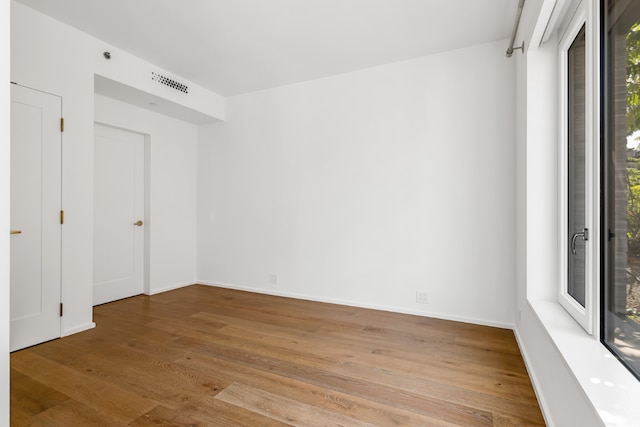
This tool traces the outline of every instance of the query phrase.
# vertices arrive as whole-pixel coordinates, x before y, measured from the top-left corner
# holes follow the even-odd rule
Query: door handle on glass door
[[[10,235],[15,235],[22,234],[22,231],[20,230],[10,230]]]
[[[133,224],[133,225],[137,226],[141,226],[143,225],[143,221],[142,220],[138,220],[138,221]]]
[[[576,241],[577,237],[582,237],[583,241],[588,241],[588,229],[584,228],[582,232],[578,232],[573,234],[571,241],[571,251],[573,255],[576,255]]]

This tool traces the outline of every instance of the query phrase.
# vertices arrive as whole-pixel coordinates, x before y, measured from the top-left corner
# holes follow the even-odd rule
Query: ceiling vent
[[[178,82],[173,79],[154,72],[152,72],[152,80],[169,87],[184,93],[188,93],[188,86],[184,84]]]

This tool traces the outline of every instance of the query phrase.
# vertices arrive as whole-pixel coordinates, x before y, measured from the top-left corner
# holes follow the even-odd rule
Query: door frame
[[[143,130],[139,129],[121,126],[112,123],[106,120],[94,120],[93,127],[95,131],[95,125],[103,126],[128,132],[136,133],[142,135],[144,139],[144,150],[143,172],[144,212],[143,216],[144,226],[143,251],[143,293],[150,296],[150,247],[152,228],[152,220],[150,199],[151,179],[150,169],[151,161],[151,135]],[[92,296],[93,294],[93,282],[92,284]],[[95,152],[93,160],[95,163]],[[95,133],[92,138],[95,140]]]

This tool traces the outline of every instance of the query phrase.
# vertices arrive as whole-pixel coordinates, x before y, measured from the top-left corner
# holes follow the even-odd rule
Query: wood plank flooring
[[[11,426],[300,426],[304,427],[327,426],[541,426],[545,425],[512,331],[427,318],[194,285],[154,296],[140,296],[94,307],[95,329],[12,353],[11,358]]]

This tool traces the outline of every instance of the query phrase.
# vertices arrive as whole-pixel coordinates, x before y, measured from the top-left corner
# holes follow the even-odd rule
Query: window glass
[[[640,145],[640,1],[604,0],[603,19],[603,69],[604,73],[602,109],[603,115],[603,195],[604,199],[603,226],[604,279],[602,297],[602,316],[601,339],[612,351],[635,375],[640,377]]]
[[[568,133],[567,137],[568,183],[567,193],[568,197],[568,221],[567,228],[568,234],[567,257],[568,272],[566,292],[581,306],[585,308],[586,271],[585,243],[588,239],[588,231],[586,227],[586,162],[585,115],[585,29],[583,25],[567,52],[567,92],[568,100],[567,105]]]

